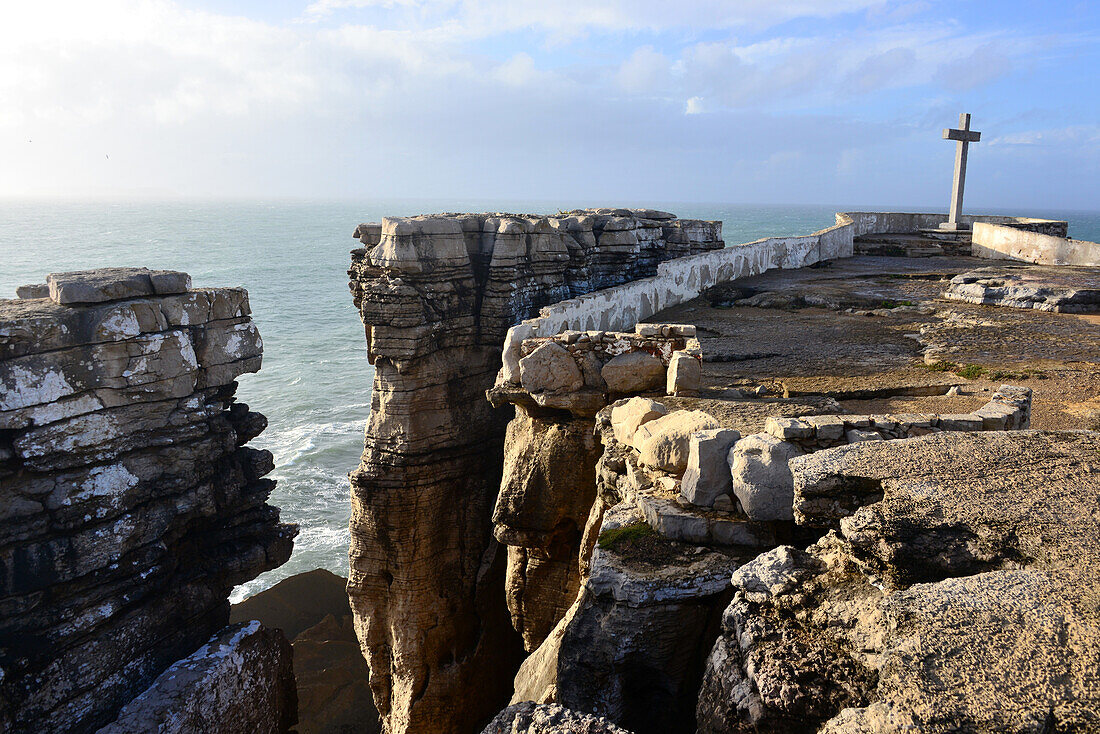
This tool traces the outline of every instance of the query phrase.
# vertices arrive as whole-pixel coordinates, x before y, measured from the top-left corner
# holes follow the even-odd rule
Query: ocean
[[[643,206],[664,209],[686,218],[721,219],[726,243],[740,243],[767,236],[805,234],[832,225],[836,210],[931,211],[920,207],[800,206],[634,203],[403,200],[367,202],[60,202],[0,201],[0,298],[13,297],[18,284],[43,282],[47,273],[107,266],[140,266],[187,271],[196,286],[243,286],[248,289],[253,315],[264,341],[263,370],[240,378],[239,399],[269,418],[269,428],[251,444],[272,451],[276,467],[271,477],[279,481],[269,503],[281,508],[284,520],[302,527],[289,562],[234,590],[234,603],[272,585],[282,578],[319,567],[347,575],[350,507],[348,473],[358,464],[370,403],[373,370],[367,362],[363,330],[348,290],[346,273],[355,225],[384,217],[446,211],[503,211],[549,213],[586,206]],[[1018,211],[981,211],[1069,220],[1071,237],[1100,242],[1100,212]]]

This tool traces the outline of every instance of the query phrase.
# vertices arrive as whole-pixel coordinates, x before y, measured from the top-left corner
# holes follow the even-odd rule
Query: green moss
[[[657,533],[644,521],[603,531],[599,534],[598,544],[601,549],[613,549],[622,543],[652,536]]]

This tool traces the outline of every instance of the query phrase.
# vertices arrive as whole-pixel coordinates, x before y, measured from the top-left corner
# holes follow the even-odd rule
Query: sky
[[[970,147],[967,206],[1100,210],[1100,3],[997,0],[100,0],[0,0],[0,197],[394,199],[483,198],[614,203],[683,202],[947,206],[955,144],[941,139],[942,128],[957,126],[959,112],[970,112],[982,141]]]

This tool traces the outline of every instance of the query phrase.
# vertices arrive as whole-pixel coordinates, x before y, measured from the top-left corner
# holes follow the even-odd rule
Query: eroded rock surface
[[[481,734],[631,734],[627,731],[600,717],[571,710],[556,704],[536,704],[532,702],[524,702],[509,706],[498,714]]]
[[[278,509],[265,504],[275,482],[263,477],[274,468],[271,453],[245,445],[266,428],[266,418],[233,399],[238,375],[259,370],[262,348],[243,288],[190,289],[187,274],[130,269],[51,275],[51,297],[0,301],[0,663],[0,727],[10,732],[91,731],[113,720],[121,707],[150,685],[170,664],[193,653],[228,623],[230,589],[287,560],[297,528],[280,523]]]
[[[1100,659],[1100,623],[1096,611],[1100,525],[1095,512],[1100,492],[1100,433],[1013,431],[935,434],[906,440],[866,442],[823,451],[791,461],[797,496],[849,496],[856,485],[867,503],[848,518],[823,518],[838,529],[805,551],[780,547],[734,574],[734,597],[723,618],[723,634],[711,652],[698,709],[700,731],[802,731],[815,728],[830,732],[899,731],[1073,731],[1097,729],[1100,686],[1095,671]]]
[[[296,695],[290,645],[281,631],[266,628],[254,621],[228,627],[193,654],[175,663],[160,675],[149,688],[122,709],[116,720],[96,734],[143,734],[154,731],[164,734],[189,734],[196,732],[215,734],[237,734],[241,732],[276,734],[288,731],[296,721]]]
[[[352,253],[351,287],[367,331],[368,353],[376,368],[371,411],[361,465],[351,476],[353,509],[349,588],[359,637],[371,669],[371,685],[387,731],[467,732],[498,710],[511,694],[509,674],[517,668],[523,653],[522,640],[512,629],[503,597],[506,555],[492,536],[493,505],[500,487],[504,432],[510,410],[494,410],[484,398],[501,364],[502,345],[508,329],[546,304],[653,274],[659,261],[723,246],[718,223],[691,222],[650,210],[591,210],[555,217],[479,214],[386,219],[381,225],[363,225],[355,233],[365,247]],[[512,567],[534,567],[530,557]],[[549,585],[561,585],[554,569]],[[519,372],[518,360],[507,368]]]

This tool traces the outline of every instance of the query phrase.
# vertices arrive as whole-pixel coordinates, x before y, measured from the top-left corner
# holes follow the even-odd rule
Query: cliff
[[[245,445],[266,428],[266,418],[234,400],[235,377],[260,368],[262,344],[242,288],[195,289],[186,273],[116,268],[50,275],[47,284],[19,289],[27,298],[0,301],[0,697],[0,729],[13,732],[89,732],[103,726],[177,660],[210,683],[206,693],[224,692],[254,673],[277,710],[262,710],[261,700],[236,702],[236,713],[208,732],[228,725],[275,731],[293,721],[293,689],[281,696],[290,666],[282,635],[257,629],[219,636],[228,621],[230,589],[287,560],[297,527],[279,523],[279,511],[265,502],[275,483],[263,477],[273,468],[271,453]],[[181,701],[161,685],[144,696],[146,711],[178,710]],[[112,731],[134,731],[150,724],[132,715]],[[220,658],[181,661],[202,648]]]
[[[497,712],[512,694],[510,676],[524,656],[521,637],[512,629],[504,596],[506,558],[493,536],[493,509],[500,485],[505,430],[511,411],[491,407],[484,397],[501,365],[502,345],[509,328],[547,305],[591,291],[654,275],[660,261],[722,247],[719,223],[680,220],[668,213],[645,210],[584,210],[552,217],[478,214],[385,219],[381,225],[362,225],[355,234],[366,247],[352,252],[351,289],[366,329],[369,356],[376,368],[371,411],[361,465],[351,474],[353,511],[349,587],[358,634],[371,671],[371,686],[387,731],[467,732]],[[566,588],[560,568],[548,565],[547,575]],[[511,568],[536,566],[535,560],[513,556]],[[564,533],[573,544],[576,530]]]

